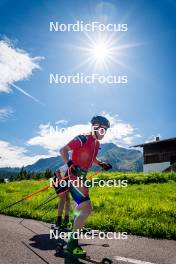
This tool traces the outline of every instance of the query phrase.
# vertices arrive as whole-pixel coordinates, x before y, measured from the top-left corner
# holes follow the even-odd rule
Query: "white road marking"
[[[137,264],[155,264],[157,263],[153,263],[139,260],[128,258],[117,256],[115,256],[114,259],[116,260],[123,261],[128,263]]]

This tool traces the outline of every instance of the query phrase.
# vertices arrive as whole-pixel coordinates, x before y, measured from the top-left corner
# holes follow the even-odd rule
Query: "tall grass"
[[[97,187],[91,188],[90,193],[94,211],[87,221],[87,226],[96,229],[100,229],[106,231],[126,232],[129,234],[143,235],[144,236],[159,238],[176,239],[176,173],[153,173],[149,174],[135,173],[121,173],[113,172],[99,174],[98,178],[107,180],[109,179],[124,180],[124,179],[128,180],[128,186],[123,188],[115,187],[105,188]],[[54,192],[52,188],[34,196],[34,197],[24,201],[1,212],[10,215],[21,217],[32,218],[49,222],[55,222],[57,214],[57,208],[58,198],[52,201],[45,206],[36,210],[35,208]],[[4,207],[45,186],[48,185],[48,181],[24,180],[26,181],[13,182],[5,184],[0,184],[0,211]]]

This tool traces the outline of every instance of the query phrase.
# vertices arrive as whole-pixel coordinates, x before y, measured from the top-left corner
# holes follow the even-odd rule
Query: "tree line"
[[[22,169],[18,172],[8,172],[0,171],[0,183],[5,183],[7,178],[9,182],[10,181],[14,181],[29,180],[33,179],[37,180],[45,178],[48,179],[52,177],[53,177],[53,173],[49,168],[47,169],[43,172],[33,172],[27,171],[23,168],[20,168]]]

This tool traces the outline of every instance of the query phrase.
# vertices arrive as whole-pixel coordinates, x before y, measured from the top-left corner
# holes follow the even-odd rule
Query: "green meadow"
[[[106,231],[127,232],[128,234],[132,234],[156,238],[176,239],[176,173],[152,173],[148,174],[138,173],[128,173],[110,172],[108,173],[102,173],[97,176],[98,180],[107,180],[111,179],[116,180],[119,184],[118,180],[127,180],[128,184],[127,187],[120,186],[112,187],[98,187],[98,186],[90,188],[90,195],[94,209],[85,226],[95,229]],[[55,193],[53,187],[40,193],[14,206],[4,209],[3,208],[31,193],[49,184],[49,180],[44,180],[40,181],[34,180],[23,180],[0,184],[0,212],[9,215],[20,217],[36,219],[52,223],[54,223],[57,215],[57,209],[58,197],[42,207],[35,209],[36,207],[51,195]]]

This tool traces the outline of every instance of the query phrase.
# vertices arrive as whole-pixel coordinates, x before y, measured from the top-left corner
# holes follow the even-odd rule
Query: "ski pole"
[[[52,186],[48,185],[44,187],[43,188],[36,191],[30,194],[15,202],[9,205],[4,207],[5,208],[1,208],[0,211],[2,211],[7,209],[27,199],[43,191],[45,191],[45,190],[50,188]],[[92,175],[89,177],[87,178],[90,179],[94,177],[99,173],[102,171],[98,171],[96,172]],[[60,180],[59,181],[59,182],[63,180],[68,179],[70,176],[69,175],[64,177]],[[60,196],[66,192],[69,190],[67,190],[62,192],[58,195]]]
[[[0,211],[6,210],[7,209],[25,200],[43,191],[45,191],[45,190],[50,188],[52,186],[49,185],[45,186],[45,187],[34,192],[30,194],[15,202],[9,205],[5,206],[5,207],[0,209]],[[59,182],[68,178],[69,178],[69,176],[65,176],[67,177],[63,177],[60,181],[59,179]]]
[[[5,206],[5,207],[0,209],[0,211],[5,210],[23,201],[41,192],[46,190],[46,189],[50,188],[49,184],[48,186],[45,186],[45,187],[34,192],[30,194],[15,202],[7,206]]]
[[[58,194],[55,194],[55,193],[50,196],[43,202],[33,209],[37,209],[43,206],[44,205],[45,205],[49,202],[53,200],[59,196],[60,196],[69,191],[70,190],[66,190]],[[53,196],[55,197],[52,197]]]
[[[96,172],[89,176],[87,179],[91,179],[101,172],[103,172],[103,170],[100,170]]]
[[[51,195],[40,204],[36,207],[33,209],[35,210],[41,207],[49,202],[57,197],[57,195],[55,193]],[[54,197],[53,198],[53,196],[54,196]]]

